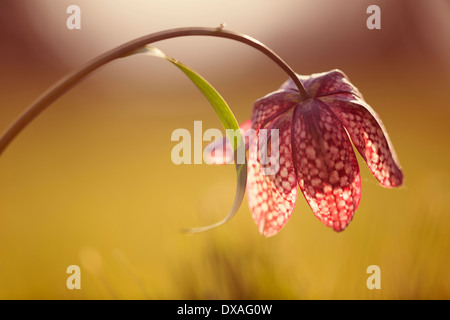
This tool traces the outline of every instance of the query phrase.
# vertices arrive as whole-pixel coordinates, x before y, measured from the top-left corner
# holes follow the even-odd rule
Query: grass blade
[[[193,233],[199,233],[219,226],[230,220],[237,212],[241,204],[245,194],[247,175],[247,166],[244,154],[244,163],[239,163],[238,158],[238,154],[245,152],[245,145],[239,129],[239,125],[233,113],[225,101],[217,91],[206,80],[193,70],[188,67],[177,60],[168,56],[160,50],[151,46],[146,46],[144,50],[135,51],[138,53],[144,53],[167,60],[173,64],[178,68],[190,79],[206,98],[210,103],[220,120],[227,133],[228,138],[231,143],[233,150],[236,168],[237,184],[234,201],[232,207],[226,217],[216,223],[202,227],[183,229],[184,232]],[[229,129],[234,131],[234,135],[229,134]]]

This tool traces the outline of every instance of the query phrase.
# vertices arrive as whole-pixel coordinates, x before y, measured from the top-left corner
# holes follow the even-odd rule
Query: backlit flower
[[[301,101],[297,88],[292,80],[288,80],[278,90],[256,101],[252,110],[251,127],[256,130],[256,134],[249,147],[247,190],[248,204],[260,232],[265,236],[271,236],[277,233],[288,221],[295,206],[297,195],[297,183],[315,215],[321,222],[337,231],[344,230],[352,219],[361,199],[361,182],[358,164],[350,140],[366,162],[372,173],[384,187],[390,188],[400,186],[403,180],[402,171],[387,133],[378,115],[364,100],[357,88],[351,84],[343,72],[336,70],[305,76],[297,75],[311,97]],[[261,129],[278,129],[279,153],[270,155],[271,160],[276,156],[280,168],[276,173],[267,175],[260,159],[261,151],[258,146],[262,138],[259,134]],[[271,145],[270,134],[262,144]]]

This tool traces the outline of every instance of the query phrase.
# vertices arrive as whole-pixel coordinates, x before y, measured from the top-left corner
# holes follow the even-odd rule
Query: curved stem
[[[95,70],[113,60],[133,54],[137,50],[151,43],[167,39],[186,36],[210,36],[226,38],[244,43],[260,51],[271,59],[281,68],[285,71],[297,86],[301,99],[308,99],[310,96],[294,72],[279,56],[266,46],[257,40],[247,35],[218,28],[189,27],[185,28],[171,29],[151,34],[132,40],[101,55],[75,70],[66,75],[47,90],[25,110],[23,114],[12,124],[0,138],[0,156],[14,138],[36,117],[57,99]]]

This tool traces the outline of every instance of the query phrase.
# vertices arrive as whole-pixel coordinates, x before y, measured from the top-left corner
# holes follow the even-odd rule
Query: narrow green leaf
[[[226,217],[222,220],[214,224],[202,227],[186,229],[182,231],[192,233],[196,233],[205,231],[219,226],[231,219],[237,212],[244,198],[247,178],[247,164],[244,156],[244,163],[239,164],[237,155],[244,151],[245,145],[239,129],[238,123],[233,113],[225,101],[212,85],[197,73],[177,60],[168,56],[160,50],[151,46],[146,46],[145,51],[141,50],[136,51],[136,53],[144,53],[167,60],[173,64],[183,72],[197,87],[210,103],[220,120],[224,128],[227,132],[228,138],[233,149],[236,169],[237,181],[237,186],[234,201],[231,209]],[[233,136],[227,131],[230,129],[234,130],[236,136]]]

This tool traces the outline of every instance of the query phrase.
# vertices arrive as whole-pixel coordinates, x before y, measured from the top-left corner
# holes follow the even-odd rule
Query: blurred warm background
[[[298,73],[306,74],[340,68],[350,77],[384,121],[405,171],[405,186],[391,190],[381,188],[361,161],[363,195],[360,207],[348,229],[339,234],[319,223],[300,194],[289,224],[274,238],[262,238],[252,220],[245,201],[234,220],[215,230],[191,237],[179,232],[181,228],[210,224],[224,217],[233,202],[235,178],[233,166],[173,165],[170,158],[172,131],[178,128],[193,129],[193,120],[203,120],[203,129],[222,127],[205,99],[179,70],[161,60],[145,56],[135,56],[109,64],[60,99],[25,130],[0,158],[0,299],[408,299],[450,299],[450,180],[448,140],[450,133],[450,3],[446,0],[355,1],[351,0],[209,1],[204,0],[134,1],[1,0],[0,5],[0,126],[2,131],[43,91],[72,69],[107,50],[139,36],[169,28],[188,26],[214,27],[225,21],[228,28],[254,36],[280,54]],[[287,78],[273,63],[257,51],[230,40],[200,37],[167,40],[156,45],[198,71],[222,93],[240,122],[247,120],[254,100],[277,88]],[[66,29],[66,7],[78,3],[82,14],[82,30]],[[73,263],[81,266],[81,290],[66,289],[66,268]],[[381,30],[366,29],[366,7],[375,3],[381,7]],[[381,290],[366,289],[366,268],[373,263],[381,268]]]

